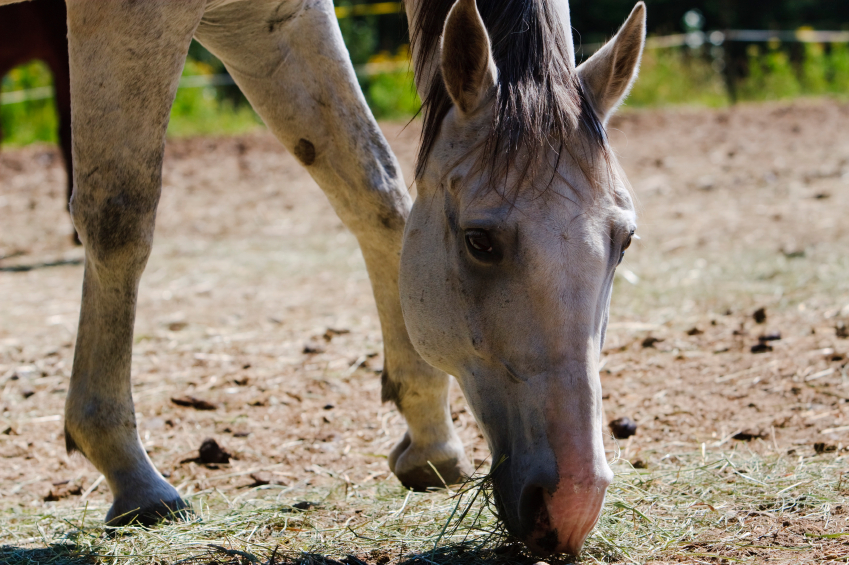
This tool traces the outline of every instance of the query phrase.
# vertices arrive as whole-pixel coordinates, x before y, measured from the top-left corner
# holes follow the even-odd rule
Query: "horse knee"
[[[402,200],[400,203],[397,198],[380,203],[382,204],[375,209],[375,222],[380,228],[392,231],[403,232],[407,217],[409,213],[409,209]]]
[[[144,265],[152,248],[155,214],[159,194],[149,194],[125,190],[103,197],[93,197],[76,190],[70,202],[71,217],[79,235],[86,248],[87,258],[96,265],[108,268],[120,266]]]
[[[398,161],[388,146],[381,132],[377,130],[372,132],[371,155],[372,162],[365,169],[366,181],[371,188],[370,195],[373,199],[377,222],[379,226],[394,231],[403,231],[412,202],[403,180]]]
[[[363,188],[360,192],[360,200],[357,204],[362,222],[371,232],[376,228],[380,231],[386,230],[400,234],[403,230],[411,207],[411,199],[407,191],[400,174],[391,162],[381,166],[379,172],[373,171],[367,171],[362,181]]]

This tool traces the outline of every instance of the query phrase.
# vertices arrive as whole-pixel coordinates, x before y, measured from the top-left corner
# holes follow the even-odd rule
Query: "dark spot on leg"
[[[303,165],[308,166],[314,164],[316,157],[315,146],[309,141],[301,138],[294,149],[294,155]]]
[[[390,217],[386,215],[381,215],[379,219],[380,219],[381,224],[388,229],[392,229],[394,227],[394,223]]]
[[[391,380],[388,370],[385,367],[381,375],[381,386],[382,384],[381,398],[382,402],[393,402],[395,405],[400,407],[400,402],[402,397],[401,392],[401,384]]]

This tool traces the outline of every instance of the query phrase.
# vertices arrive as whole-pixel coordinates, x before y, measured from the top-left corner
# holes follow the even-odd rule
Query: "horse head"
[[[634,82],[644,43],[646,9],[641,1],[615,38],[579,67],[574,66],[568,12],[540,0],[505,0],[477,5],[475,0],[457,0],[442,21],[441,39],[428,42],[426,28],[432,4],[420,7],[413,31],[418,87],[425,105],[423,144],[416,176],[418,195],[407,225],[401,261],[400,285],[403,313],[415,348],[431,364],[456,377],[492,451],[496,500],[507,527],[537,551],[578,553],[598,518],[612,475],[604,453],[602,397],[598,368],[607,322],[614,273],[636,231],[636,216],[627,181],[606,141],[604,125]]]

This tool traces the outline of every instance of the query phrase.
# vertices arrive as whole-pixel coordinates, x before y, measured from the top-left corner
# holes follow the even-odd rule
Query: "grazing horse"
[[[613,477],[603,450],[602,398],[598,365],[606,329],[614,272],[637,229],[635,212],[626,179],[607,143],[603,127],[635,81],[645,38],[645,5],[640,1],[616,37],[576,70],[567,0],[435,0],[407,0],[417,89],[424,103],[424,125],[416,172],[417,196],[407,223],[400,270],[401,305],[414,347],[433,366],[455,375],[488,442],[495,466],[493,476],[497,507],[509,530],[539,553],[566,552],[577,554],[599,517],[606,490]],[[398,455],[401,444],[389,458],[397,471],[407,454]],[[415,390],[401,390],[399,406],[403,407]]]
[[[567,0],[407,0],[417,87],[424,102],[424,129],[416,176],[419,196],[412,207],[396,160],[364,102],[329,0],[67,0],[72,87],[75,188],[71,214],[86,251],[80,322],[65,415],[67,450],[82,452],[103,474],[114,496],[106,523],[150,522],[188,509],[176,490],[158,473],[139,440],[130,388],[132,339],[138,284],[151,250],[168,116],[192,36],[218,56],[271,130],[308,170],[359,241],[371,279],[384,335],[383,400],[394,402],[407,421],[408,431],[390,453],[389,466],[405,486],[422,489],[460,480],[472,470],[452,423],[448,401],[449,373],[457,376],[498,463],[494,476],[498,505],[508,528],[539,552],[578,552],[599,515],[611,474],[603,452],[599,356],[605,331],[614,272],[637,226],[625,177],[608,147],[603,125],[634,81],[645,38],[645,6],[640,2],[615,38],[576,70]]]
[[[13,68],[33,60],[42,60],[48,65],[53,76],[55,92],[55,101],[59,122],[58,136],[67,174],[67,197],[69,202],[72,192],[73,180],[71,126],[71,106],[66,17],[66,8],[63,0],[32,0],[32,1],[0,8],[0,78]]]

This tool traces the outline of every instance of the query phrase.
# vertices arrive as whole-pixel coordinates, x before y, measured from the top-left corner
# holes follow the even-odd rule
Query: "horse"
[[[42,60],[48,65],[53,76],[55,95],[55,102],[58,118],[58,137],[67,177],[67,204],[70,200],[73,189],[71,122],[71,102],[65,2],[59,0],[33,0],[23,3],[0,7],[0,78],[13,68],[33,60]],[[80,244],[75,233],[73,239],[75,243]]]
[[[107,525],[152,524],[166,516],[188,516],[191,508],[157,470],[140,443],[130,386],[133,328],[139,282],[152,246],[168,115],[192,37],[218,56],[267,126],[311,174],[360,244],[373,288],[384,338],[383,400],[393,402],[407,422],[407,431],[388,456],[389,467],[406,487],[424,489],[459,482],[474,472],[453,425],[448,400],[449,373],[457,377],[493,454],[493,482],[499,513],[508,529],[537,553],[578,553],[599,516],[612,473],[604,456],[599,358],[605,334],[614,272],[636,230],[636,214],[626,179],[608,145],[603,126],[626,95],[637,74],[645,37],[645,4],[639,2],[615,38],[576,69],[567,0],[407,0],[416,87],[423,101],[424,127],[416,171],[417,199],[412,204],[397,162],[365,102],[341,36],[331,0],[121,0],[68,0],[75,191],[71,203],[72,217],[86,251],[79,327],[65,411],[66,450],[83,454],[104,476],[114,500],[105,518]]]

